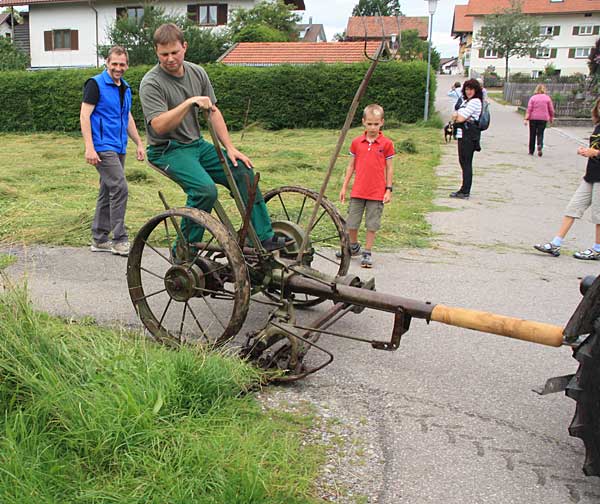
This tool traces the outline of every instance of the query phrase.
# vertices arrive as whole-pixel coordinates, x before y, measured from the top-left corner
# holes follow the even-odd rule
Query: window
[[[496,50],[490,49],[486,49],[484,55],[485,58],[497,58],[498,56],[498,54]]]
[[[121,7],[116,9],[117,18],[126,18],[135,21],[136,24],[141,24],[143,18],[144,12],[144,8],[141,6],[133,6],[129,7]]]
[[[193,21],[200,25],[207,26],[218,26],[227,24],[228,16],[228,8],[227,4],[191,4],[187,6],[188,17]]]
[[[531,77],[535,79],[536,78],[540,77],[542,73],[542,71],[538,70],[532,70],[531,75]]]
[[[587,47],[585,48],[576,48],[575,51],[575,58],[586,58],[589,56],[591,48]]]
[[[548,35],[550,36],[554,35],[554,26],[540,26],[540,35]]]
[[[551,54],[551,51],[549,47],[540,47],[542,48],[538,48],[536,56],[538,58],[550,58]]]
[[[589,25],[585,26],[580,26],[579,29],[579,35],[592,35],[593,33],[593,27],[592,25]]]
[[[75,51],[79,49],[78,44],[78,31],[76,30],[61,29],[59,30],[44,31],[44,51],[67,50]]]

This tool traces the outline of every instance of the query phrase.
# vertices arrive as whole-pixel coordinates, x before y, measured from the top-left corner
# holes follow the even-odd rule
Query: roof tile
[[[600,0],[567,0],[552,2],[549,0],[522,0],[521,5],[523,13],[530,14],[554,14],[582,12],[595,12],[600,11]],[[466,16],[476,16],[493,14],[499,11],[510,7],[510,0],[469,0],[467,12]]]
[[[394,16],[353,16],[349,18],[346,30],[346,36],[350,39],[365,39],[365,27],[367,34],[367,38],[379,38],[393,34],[398,34],[398,18]],[[400,31],[416,29],[420,37],[426,39],[428,35],[428,17],[412,17],[400,16]],[[383,34],[382,31],[382,22],[383,24]]]

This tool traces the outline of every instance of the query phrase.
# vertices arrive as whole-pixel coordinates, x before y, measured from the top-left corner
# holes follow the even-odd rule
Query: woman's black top
[[[600,157],[596,156],[598,157],[589,158],[587,163],[586,172],[583,178],[586,182],[591,183],[595,183],[600,182]],[[600,124],[597,124],[591,136],[590,135],[589,147],[595,149],[600,150]]]

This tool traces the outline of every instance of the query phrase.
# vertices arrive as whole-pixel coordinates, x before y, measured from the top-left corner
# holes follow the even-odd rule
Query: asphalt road
[[[332,487],[353,480],[354,489],[372,503],[536,503],[555,504],[600,502],[600,481],[581,472],[584,454],[582,441],[569,437],[567,430],[576,404],[562,394],[540,397],[530,391],[550,377],[576,371],[570,349],[545,347],[414,319],[397,352],[371,350],[369,345],[343,340],[320,340],[337,356],[333,364],[304,381],[282,389],[288,400],[312,402],[350,427],[365,447],[365,463],[348,466],[335,462],[325,478]],[[585,169],[585,161],[574,154],[577,146],[592,129],[547,130],[544,158],[527,156],[527,131],[514,108],[492,104],[492,123],[482,140],[483,151],[475,156],[475,173],[471,200],[459,202],[446,197],[461,184],[455,142],[446,146],[438,171],[441,182],[436,201],[442,208],[429,217],[435,233],[434,246],[424,250],[401,250],[396,253],[374,255],[375,267],[368,273],[376,278],[377,290],[412,298],[564,325],[579,302],[578,284],[582,276],[599,273],[599,263],[574,260],[569,253],[593,244],[593,227],[587,216],[573,227],[559,259],[533,251],[532,243],[550,240],[557,230],[563,210]],[[13,251],[21,260],[7,271],[16,279],[25,274],[32,298],[38,307],[66,316],[92,315],[100,322],[138,326],[125,285],[125,259],[105,254],[93,254],[83,249],[35,247]],[[362,315],[349,315],[336,326],[336,331],[382,339],[390,338],[393,320],[391,315],[367,310]],[[449,109],[444,93],[454,79],[441,78],[438,109]],[[365,278],[365,273],[353,259],[352,271]]]

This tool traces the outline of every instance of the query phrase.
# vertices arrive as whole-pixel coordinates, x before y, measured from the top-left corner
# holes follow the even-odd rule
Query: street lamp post
[[[429,116],[429,93],[430,81],[431,59],[433,16],[435,12],[437,6],[438,0],[426,0],[428,3],[428,9],[430,16],[429,26],[428,49],[428,64],[427,69],[426,88],[425,95],[424,116],[424,120],[427,121]]]

